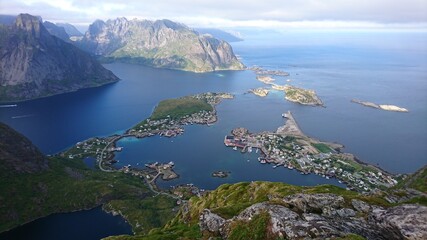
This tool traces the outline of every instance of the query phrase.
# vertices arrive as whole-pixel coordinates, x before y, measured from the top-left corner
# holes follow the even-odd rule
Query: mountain
[[[236,42],[243,41],[243,39],[241,37],[229,32],[224,31],[220,29],[210,28],[196,28],[195,30],[200,34],[209,34],[216,38],[220,39],[224,41],[231,42]]]
[[[144,20],[140,21],[135,19],[130,21],[125,18],[116,18],[118,19],[105,21],[98,20],[91,24],[83,39],[77,44],[83,49],[95,55],[104,57],[104,59],[144,64],[149,66],[199,72],[204,72],[220,70],[239,70],[244,68],[234,54],[232,48],[227,42],[208,36],[201,35],[182,24],[173,22],[169,20],[162,20],[152,21]]]
[[[30,173],[34,173],[43,171],[48,169],[47,159],[45,157],[28,139],[8,126],[0,122],[0,164],[1,174]]]
[[[68,23],[56,23],[57,26],[62,27],[63,27],[66,33],[71,37],[80,37],[84,35],[73,25]]]
[[[0,15],[0,24],[10,25],[14,23],[16,18],[16,16],[10,15]]]
[[[70,42],[70,36],[68,35],[63,27],[60,27],[53,23],[47,21],[43,21],[43,26],[47,29],[50,34],[61,39],[62,40],[66,42]]]
[[[32,99],[47,96],[73,91],[83,88],[100,86],[109,83],[116,82],[118,79],[111,71],[107,70],[88,54],[74,46],[58,38],[51,35],[41,22],[39,18],[26,14],[20,14],[13,25],[0,25],[0,102],[5,101],[16,101]]]

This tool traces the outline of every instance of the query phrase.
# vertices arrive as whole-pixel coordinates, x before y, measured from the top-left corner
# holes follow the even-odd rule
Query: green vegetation
[[[330,146],[329,148],[326,144],[320,143],[313,143],[312,145],[321,152],[324,153],[330,153],[331,151]]]
[[[285,98],[290,101],[295,102],[306,105],[323,105],[322,101],[321,101],[313,90],[309,90],[292,86],[286,84],[285,89]]]
[[[198,99],[191,97],[183,97],[183,98],[163,100],[158,105],[151,116],[151,120],[156,120],[165,118],[169,117],[173,119],[178,119],[183,117],[189,115],[203,111],[212,111],[213,107],[204,100]]]
[[[152,194],[141,179],[120,172],[108,173],[88,169],[84,163],[80,160],[69,160],[57,157],[54,157],[49,160],[50,169],[39,173],[29,174],[12,174],[6,171],[1,171],[0,180],[0,190],[2,202],[0,206],[0,232],[10,229],[24,223],[53,213],[73,211],[81,209],[88,209],[112,201],[110,205],[114,208],[115,206],[119,207],[120,201],[134,201],[140,204],[131,205],[126,211],[131,212],[135,211],[137,215],[149,212],[149,210],[139,209],[131,209],[134,207],[140,207],[153,208],[153,211],[161,210],[156,218],[143,220],[141,223],[145,223],[144,230],[148,231],[151,227],[159,227],[171,217],[173,204],[164,199],[161,201],[150,200]],[[131,225],[134,225],[133,218],[130,218]],[[168,214],[168,207],[171,214]],[[152,220],[154,222],[147,223]]]
[[[173,218],[177,213],[171,210],[175,207],[175,200],[171,198],[164,195],[156,195],[158,196],[141,199],[135,199],[113,200],[104,206],[104,209],[108,211],[114,211],[118,212],[127,219],[132,226],[133,231],[137,234],[149,233],[148,231],[156,227],[163,226]]]
[[[268,235],[267,227],[270,223],[270,215],[266,212],[264,212],[254,216],[252,220],[248,222],[240,221],[235,222],[231,227],[231,231],[229,237],[230,240],[245,240],[247,239],[258,240],[274,239],[274,237]]]
[[[401,184],[397,186],[403,186],[415,189],[422,192],[427,193],[427,166],[425,166],[412,175],[408,177],[408,178],[401,182]]]

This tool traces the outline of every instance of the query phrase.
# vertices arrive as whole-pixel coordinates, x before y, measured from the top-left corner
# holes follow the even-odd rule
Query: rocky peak
[[[18,29],[26,31],[30,33],[37,38],[40,38],[42,34],[46,34],[48,32],[47,31],[43,26],[41,21],[38,17],[27,14],[19,14],[16,19],[15,22],[15,27]]]
[[[13,101],[24,100],[53,95],[66,92],[75,91],[82,88],[99,86],[108,83],[114,82],[119,79],[106,69],[88,54],[82,51],[76,47],[56,37],[52,36],[44,26],[39,18],[26,14],[21,14],[17,17],[14,25],[6,28],[2,28],[2,35],[0,43],[0,85],[3,91],[0,92],[0,101]]]

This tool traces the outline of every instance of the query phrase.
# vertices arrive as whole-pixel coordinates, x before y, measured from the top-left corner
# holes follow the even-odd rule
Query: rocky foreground
[[[279,200],[274,203],[265,202],[253,204],[242,211],[236,216],[230,219],[225,219],[206,208],[201,215],[199,223],[202,230],[219,234],[223,239],[227,239],[232,235],[236,225],[249,223],[262,214],[266,215],[265,221],[269,222],[265,226],[269,238],[303,239],[310,238],[316,238],[323,239],[327,238],[344,237],[350,234],[355,234],[370,239],[427,239],[427,207],[418,205],[406,204],[386,209],[378,206],[369,204],[363,201],[355,199],[349,201],[340,196],[333,194],[295,194]]]

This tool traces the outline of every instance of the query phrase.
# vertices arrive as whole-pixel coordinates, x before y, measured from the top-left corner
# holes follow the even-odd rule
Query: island
[[[376,189],[387,189],[396,185],[398,183],[396,176],[383,170],[378,167],[362,162],[353,155],[348,153],[341,153],[342,145],[334,143],[323,142],[307,136],[301,131],[290,111],[281,115],[288,120],[285,125],[278,128],[276,132],[250,133],[247,129],[239,128],[232,130],[231,135],[225,136],[224,143],[227,147],[240,148],[242,152],[251,152],[255,149],[260,152],[260,156],[257,160],[262,164],[270,163],[274,164],[273,168],[284,167],[290,169],[295,169],[304,174],[314,173],[328,179],[334,177],[347,184],[348,188],[363,192],[370,192]]]
[[[378,109],[389,111],[402,112],[409,112],[406,108],[402,108],[394,105],[380,105],[375,103],[364,101],[363,101],[356,99],[352,99],[351,102],[359,104],[364,106],[373,108]]]
[[[215,171],[212,173],[212,177],[225,178],[229,176],[230,172],[226,171]]]
[[[101,171],[108,172],[113,172],[118,171],[137,176],[145,179],[151,189],[157,191],[156,180],[161,175],[163,180],[169,180],[179,177],[173,170],[174,165],[173,162],[160,164],[158,163],[146,164],[145,169],[135,168],[130,165],[125,166],[120,169],[114,168],[114,164],[118,161],[115,158],[115,152],[123,150],[115,144],[122,138],[130,137],[143,138],[158,135],[166,137],[175,137],[184,133],[184,125],[200,124],[209,125],[217,122],[217,116],[215,106],[220,103],[223,99],[232,99],[234,96],[228,93],[204,93],[195,95],[172,99],[163,100],[157,105],[150,117],[137,124],[122,134],[118,134],[106,137],[95,137],[82,142],[78,142],[75,146],[61,153],[61,157],[72,159],[83,159],[87,157],[93,157],[97,159],[98,167]]]
[[[298,103],[303,105],[316,106],[323,106],[323,102],[319,98],[314,90],[309,90],[292,86],[288,85],[287,85],[285,86],[284,87],[285,95],[285,99],[292,102]],[[278,88],[277,85],[276,88]]]
[[[110,144],[117,137],[103,138],[92,138],[90,142],[80,142],[74,156],[59,154],[44,156],[27,138],[0,122],[0,157],[2,164],[0,170],[2,206],[0,210],[0,233],[41,217],[56,213],[76,211],[101,206],[103,210],[124,217],[132,226],[133,236],[112,236],[107,239],[202,239],[206,237],[225,239],[280,239],[286,237],[290,239],[364,239],[410,239],[416,236],[427,236],[427,200],[427,166],[408,176],[392,176],[377,168],[335,157],[342,145],[322,142],[304,136],[291,113],[287,112],[283,116],[287,118],[286,124],[274,132],[252,134],[245,128],[234,129],[231,136],[225,137],[229,144],[242,144],[241,150],[251,151],[254,142],[250,139],[260,137],[260,149],[267,154],[260,160],[273,161],[286,160],[289,168],[318,170],[318,174],[326,173],[325,178],[335,172],[338,179],[348,172],[350,177],[359,181],[347,184],[362,185],[361,181],[378,183],[399,180],[390,188],[359,192],[351,191],[332,185],[298,186],[277,182],[253,181],[222,185],[209,192],[190,184],[175,186],[169,191],[152,189],[143,176],[129,174],[134,170],[128,167],[110,172],[90,168],[82,162],[84,155],[102,155],[102,151],[114,152],[123,150]],[[173,162],[148,164],[147,169],[157,175],[161,174],[166,179],[175,176],[168,171],[174,166]],[[302,155],[304,150],[319,153]],[[346,168],[356,168],[352,173]]]
[[[253,66],[249,68],[250,70],[254,71],[255,74],[260,75],[264,75],[281,76],[289,76],[289,73],[284,71],[278,70],[267,70],[262,68],[258,66]]]
[[[258,96],[262,97],[266,97],[268,94],[270,90],[265,88],[255,88],[257,89],[252,89],[248,91]]]
[[[256,78],[257,80],[266,84],[272,84],[272,83],[275,79],[270,76],[261,75],[257,75]]]

